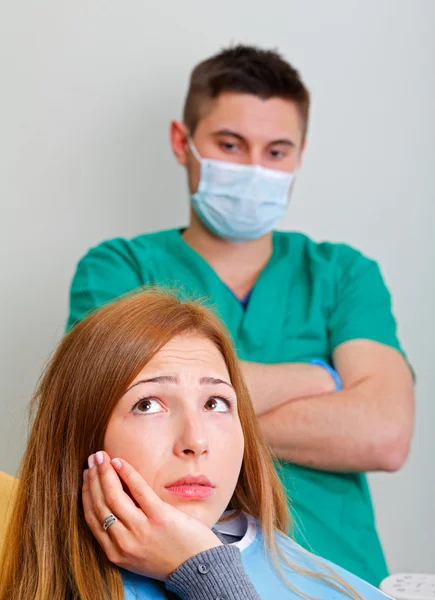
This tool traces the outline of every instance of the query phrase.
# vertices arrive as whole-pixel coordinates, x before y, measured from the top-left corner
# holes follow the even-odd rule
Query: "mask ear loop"
[[[201,164],[202,160],[202,158],[199,153],[196,147],[190,134],[190,132],[187,136],[187,139],[188,145],[193,154],[199,163]]]

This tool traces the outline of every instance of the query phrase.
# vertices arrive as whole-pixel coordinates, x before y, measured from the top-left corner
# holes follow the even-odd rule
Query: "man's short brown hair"
[[[310,99],[308,90],[303,83],[297,70],[284,60],[277,51],[260,49],[252,46],[239,45],[224,50],[198,64],[192,71],[189,88],[185,102],[183,115],[184,121],[192,136],[200,119],[206,114],[210,101],[215,100],[222,92],[231,92],[254,95],[264,99],[275,97],[293,101],[297,106],[301,121],[303,135],[305,139],[308,123]]]

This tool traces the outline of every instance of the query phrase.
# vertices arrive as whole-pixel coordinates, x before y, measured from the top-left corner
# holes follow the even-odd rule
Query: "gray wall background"
[[[301,70],[314,98],[308,152],[283,228],[303,230],[315,238],[349,242],[379,260],[393,293],[401,338],[418,375],[418,413],[413,451],[405,468],[395,475],[375,474],[371,479],[379,526],[392,570],[435,571],[435,443],[433,438],[435,370],[433,356],[435,289],[434,281],[435,103],[435,1],[429,0],[223,0],[213,3],[196,0],[151,2],[144,0],[14,0],[0,5],[0,258],[1,262],[0,361],[0,469],[15,473],[26,438],[26,407],[44,362],[61,336],[67,315],[68,289],[77,259],[91,246],[104,239],[185,224],[188,216],[184,173],[176,166],[168,144],[168,120],[180,116],[189,71],[194,63],[233,41],[278,48]]]

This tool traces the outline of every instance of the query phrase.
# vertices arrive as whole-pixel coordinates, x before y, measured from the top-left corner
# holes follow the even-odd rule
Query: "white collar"
[[[241,537],[239,541],[230,544],[238,547],[241,552],[247,548],[255,540],[257,532],[257,522],[252,516],[242,512],[236,518],[223,522],[219,521],[214,527],[219,533]],[[234,510],[224,512],[222,517],[226,517],[235,512]]]

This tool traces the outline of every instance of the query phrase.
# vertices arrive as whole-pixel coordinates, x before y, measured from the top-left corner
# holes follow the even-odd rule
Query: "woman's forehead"
[[[213,373],[229,381],[229,376],[228,369],[223,356],[219,350],[210,339],[197,335],[192,334],[190,335],[182,335],[172,338],[166,345],[162,347],[144,367],[136,379],[142,377],[143,375],[161,371],[166,373],[181,374],[187,370],[191,373],[195,373],[199,377]]]

